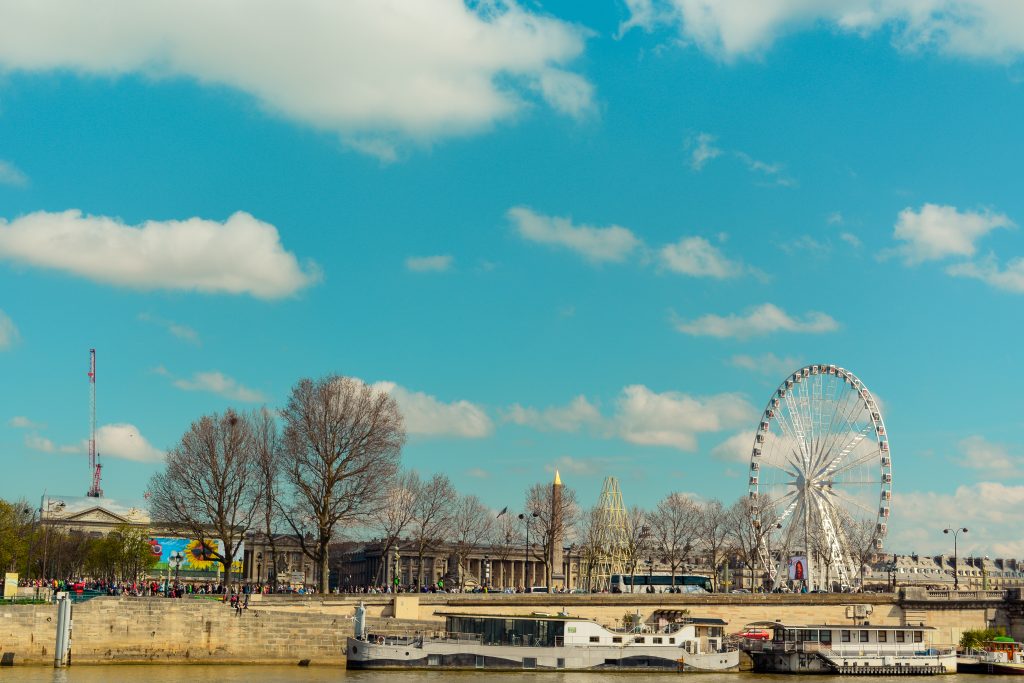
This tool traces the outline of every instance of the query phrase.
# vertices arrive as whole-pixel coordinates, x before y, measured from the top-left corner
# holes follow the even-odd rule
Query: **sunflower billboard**
[[[172,556],[179,554],[183,558],[179,570],[180,574],[197,575],[208,575],[211,579],[220,573],[222,565],[215,557],[224,551],[223,541],[211,539],[193,539],[174,537],[158,537],[150,539],[151,552],[160,557],[153,569],[163,571],[175,568],[170,561]],[[237,560],[232,563],[232,572],[241,572],[243,567],[241,560],[244,555],[244,545],[236,553]]]

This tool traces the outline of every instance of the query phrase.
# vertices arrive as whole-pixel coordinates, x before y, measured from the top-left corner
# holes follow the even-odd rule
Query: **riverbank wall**
[[[662,611],[669,616],[718,617],[728,621],[727,632],[737,632],[747,624],[758,621],[797,624],[922,624],[936,628],[935,643],[956,644],[963,630],[1000,625],[1018,639],[1024,639],[1024,604],[1018,594],[991,592],[933,594],[907,591],[898,595],[701,595],[480,595],[252,596],[248,609],[238,612],[216,599],[200,596],[185,599],[101,597],[74,605],[71,648],[72,664],[164,662],[344,665],[344,639],[351,634],[355,606],[363,601],[373,629],[426,632],[443,628],[443,613],[520,614],[568,612],[610,626],[621,625],[625,615],[639,612],[647,619]],[[56,631],[56,608],[52,605],[0,604],[0,665],[52,664]]]

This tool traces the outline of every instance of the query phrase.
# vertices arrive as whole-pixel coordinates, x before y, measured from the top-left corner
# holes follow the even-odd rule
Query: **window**
[[[645,643],[645,637],[641,636],[639,636],[634,638],[634,642],[642,644]]]
[[[537,665],[537,658],[527,658],[529,657],[523,659],[523,669],[535,669]]]
[[[590,636],[589,638],[589,642],[594,643],[599,643],[600,641],[600,637],[598,636]]]
[[[661,637],[654,637],[652,640],[653,644],[662,644],[663,642],[663,638]]]
[[[883,643],[887,642],[887,631],[879,631],[878,634],[878,642]]]
[[[673,636],[672,638],[669,639],[669,644],[675,644],[676,640]]]
[[[441,661],[440,655],[428,655],[428,666],[436,666],[440,665]]]
[[[896,637],[896,641],[897,643],[901,643],[905,642],[905,632],[903,631],[896,631],[895,633]]]
[[[923,632],[919,631],[915,631],[914,634],[914,638],[913,638],[915,643],[919,643],[923,642]]]
[[[563,658],[557,658],[556,668],[560,669],[564,669],[565,667],[565,659]]]
[[[860,633],[860,642],[863,643],[869,642],[869,631],[865,630],[861,630]]]
[[[848,630],[841,630],[841,642],[846,643],[851,642],[850,631]]]
[[[484,668],[485,660],[484,656],[477,655],[475,659],[475,664],[476,668]]]
[[[819,633],[819,639],[822,644],[831,644],[832,640],[832,634],[831,630],[820,630]]]
[[[622,637],[620,636],[616,636],[612,638],[612,642],[615,643],[621,643],[622,641]]]

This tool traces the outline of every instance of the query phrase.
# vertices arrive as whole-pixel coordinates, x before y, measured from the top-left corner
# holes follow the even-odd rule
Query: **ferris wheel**
[[[838,585],[846,589],[857,584],[864,542],[880,551],[890,515],[892,492],[892,459],[886,430],[877,401],[859,378],[845,368],[821,364],[802,367],[785,379],[768,402],[756,432],[750,460],[748,491],[753,529],[758,540],[760,560],[773,586],[789,580],[798,580],[810,590]]]

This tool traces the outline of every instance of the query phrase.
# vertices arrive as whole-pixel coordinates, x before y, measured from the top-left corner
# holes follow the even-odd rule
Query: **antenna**
[[[89,468],[92,475],[91,485],[86,495],[95,498],[102,497],[103,493],[100,486],[102,466],[99,461],[99,457],[96,448],[96,349],[90,349],[90,362],[88,375],[90,387],[90,427],[89,450]]]

